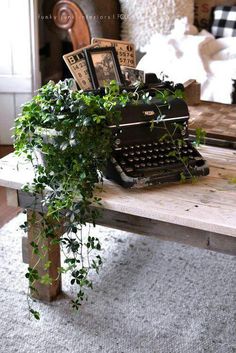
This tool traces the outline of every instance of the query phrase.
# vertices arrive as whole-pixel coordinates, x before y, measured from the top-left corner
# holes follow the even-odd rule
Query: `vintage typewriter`
[[[105,178],[113,180],[126,188],[143,187],[147,186],[173,182],[209,174],[209,169],[207,163],[189,140],[188,131],[188,127],[189,113],[187,105],[183,99],[174,98],[170,100],[169,105],[164,104],[154,97],[149,104],[128,105],[121,110],[122,116],[122,120],[118,128],[115,126],[111,126],[113,139],[113,149],[111,158],[108,162],[105,174]],[[158,82],[154,84],[159,89],[165,89],[167,84]],[[157,116],[161,120],[156,122]],[[149,85],[149,91],[152,91]]]

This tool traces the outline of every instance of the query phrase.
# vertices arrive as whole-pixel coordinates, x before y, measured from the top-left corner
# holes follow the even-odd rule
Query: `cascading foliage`
[[[102,172],[110,155],[112,146],[110,125],[119,125],[121,117],[120,109],[128,103],[134,104],[138,101],[150,102],[151,98],[148,93],[140,94],[137,89],[131,93],[120,91],[120,88],[114,80],[106,87],[103,95],[73,90],[73,80],[65,80],[56,84],[51,81],[40,89],[30,102],[26,103],[22,109],[22,114],[15,120],[15,150],[18,155],[24,155],[32,164],[35,172],[35,176],[31,184],[25,185],[23,190],[32,193],[35,197],[35,201],[32,206],[32,216],[21,227],[26,231],[37,222],[41,222],[40,233],[34,235],[34,239],[31,243],[32,251],[39,258],[34,267],[29,267],[26,276],[29,282],[28,302],[30,311],[36,319],[40,318],[39,312],[33,309],[29,294],[37,290],[35,286],[38,282],[50,286],[56,278],[51,278],[48,274],[40,275],[37,269],[38,262],[42,261],[46,272],[52,264],[44,261],[48,249],[42,246],[42,239],[50,240],[50,245],[59,244],[65,255],[65,259],[63,267],[58,268],[58,277],[62,273],[70,271],[71,275],[71,284],[76,286],[76,297],[72,301],[72,305],[75,309],[79,309],[81,303],[87,296],[87,289],[92,287],[92,281],[88,274],[92,271],[98,272],[102,263],[102,259],[99,253],[101,246],[99,239],[93,236],[91,230],[85,238],[82,229],[87,223],[95,225],[99,214],[97,206],[101,203],[98,185],[102,185],[103,177]],[[157,92],[157,97],[168,105],[169,96],[174,96],[172,92]],[[35,206],[39,195],[41,195],[41,206],[40,219],[37,218]],[[59,238],[56,236],[59,221],[63,220],[64,235]],[[160,120],[158,116],[155,122],[152,122],[151,127]],[[176,98],[179,93],[174,92]]]

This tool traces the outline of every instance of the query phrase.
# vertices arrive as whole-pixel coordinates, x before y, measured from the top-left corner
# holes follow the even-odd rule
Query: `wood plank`
[[[18,207],[19,203],[18,202],[18,195],[16,190],[7,188],[6,191],[6,197],[7,205],[11,207]]]
[[[235,238],[215,233],[188,227],[184,227],[165,222],[157,221],[149,218],[139,217],[132,215],[128,215],[120,212],[109,210],[102,210],[101,217],[98,219],[97,224],[134,233],[150,236],[154,236],[161,240],[168,241],[172,241],[196,247],[210,250],[225,253],[232,255],[236,255],[236,243]]]
[[[17,215],[21,210],[19,207],[11,207],[7,206],[7,202],[6,191],[3,187],[0,186],[0,228],[9,221]]]
[[[236,151],[208,146],[201,146],[201,155],[206,156],[210,166],[210,175],[199,179],[196,183],[177,184],[135,190],[125,189],[109,181],[105,181],[104,186],[104,192],[102,193],[103,207],[106,209],[147,218],[160,221],[220,234],[224,234],[236,237],[236,184],[229,181],[236,176]],[[6,186],[20,188],[26,180],[32,179],[32,168],[26,163],[21,164],[17,171],[16,164],[17,158],[11,156],[0,161],[0,168],[3,167],[2,172],[0,169],[0,184]],[[220,165],[220,168],[215,165]]]
[[[166,188],[156,188],[137,190],[123,190],[122,188],[111,183],[106,183],[105,192],[102,194],[103,208],[129,214],[161,221],[204,230],[236,237],[236,207],[218,207],[214,205],[210,191],[207,205],[203,203],[201,197],[198,193],[193,193],[189,195],[189,199],[185,199],[184,196],[177,199],[170,190],[175,190],[176,185],[168,185],[170,192],[166,192]],[[227,191],[222,194],[222,192],[218,192],[219,197],[227,197]],[[185,195],[186,185],[178,186],[182,188],[182,195]],[[236,189],[235,191],[235,201],[236,199]]]
[[[60,265],[60,245],[51,245],[49,238],[42,239],[42,237],[38,238],[39,234],[42,230],[40,221],[42,217],[38,212],[35,212],[36,216],[36,220],[35,224],[30,226],[28,232],[28,254],[28,258],[29,266],[38,270],[38,273],[42,276],[48,274],[53,280],[52,285],[45,285],[38,282],[34,285],[37,291],[31,292],[31,296],[40,300],[49,302],[56,298],[61,291],[61,276],[58,276],[57,269]],[[45,253],[45,257],[40,262],[38,255],[32,253],[32,246],[30,245],[33,241],[39,244],[39,249],[46,247]],[[27,214],[27,220],[29,224],[32,219],[32,211],[28,209]],[[51,261],[51,264],[48,269],[45,269],[45,264],[49,261]],[[61,228],[59,228],[57,236],[60,237],[61,235]]]
[[[176,224],[155,220],[147,217],[127,214],[123,212],[116,211],[108,209],[102,209],[101,214],[97,221],[97,224],[113,228],[145,235],[155,236],[159,239],[169,241],[173,241],[205,249],[226,253],[232,255],[236,255],[236,242],[235,237],[216,233],[213,231],[200,230],[192,227],[183,226]],[[32,204],[34,198],[28,194],[20,192],[19,197],[20,203],[22,207]],[[37,202],[34,206],[36,210],[41,210],[40,198],[38,198]],[[24,246],[24,258],[27,259],[26,251]]]
[[[34,174],[32,167],[32,165],[22,157],[23,158],[19,158],[13,153],[12,153],[1,159],[0,160],[0,185],[6,187],[12,188],[13,189],[20,190],[27,182],[31,182],[33,180]]]
[[[17,206],[17,208],[10,207],[13,205],[7,205],[7,190],[4,188],[0,186],[0,227],[1,227],[13,218],[18,214],[20,210]],[[0,145],[0,158],[2,158],[10,153],[14,152],[12,151],[14,150],[12,145]],[[16,190],[12,191],[15,192],[15,191]]]
[[[0,105],[1,109],[0,114],[0,144],[12,144],[12,140],[11,135],[12,137],[12,131],[10,130],[13,126],[14,125],[15,113],[14,94],[1,94],[0,92]]]
[[[0,158],[2,158],[11,153],[15,150],[14,149],[12,145],[0,145]]]

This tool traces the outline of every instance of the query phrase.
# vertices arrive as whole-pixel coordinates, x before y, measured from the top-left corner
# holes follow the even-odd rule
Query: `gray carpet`
[[[64,279],[64,294],[56,301],[51,304],[35,303],[36,307],[41,313],[42,319],[38,322],[29,319],[25,294],[27,285],[24,275],[27,266],[21,263],[21,234],[17,229],[24,215],[20,215],[0,229],[0,353],[11,353],[62,353],[66,352],[75,353],[132,353],[236,353],[236,261],[234,257],[172,243],[158,241],[158,239],[97,227],[96,233],[101,238],[104,249],[105,264],[99,276],[94,276],[94,290],[89,293],[89,300],[82,307],[79,313],[73,311],[68,303],[72,295],[68,277]]]

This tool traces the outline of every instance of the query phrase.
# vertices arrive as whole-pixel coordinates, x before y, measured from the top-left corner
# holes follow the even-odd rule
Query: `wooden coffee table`
[[[163,240],[178,242],[205,249],[236,255],[236,151],[212,146],[202,146],[199,151],[208,161],[210,168],[210,175],[200,178],[196,183],[174,184],[135,190],[128,190],[106,180],[104,184],[104,191],[101,196],[103,201],[102,214],[97,223],[109,227],[156,237]],[[0,185],[7,188],[8,200],[9,204],[16,205],[28,209],[28,218],[31,214],[30,207],[31,202],[30,195],[23,193],[19,190],[26,182],[32,180],[33,174],[32,168],[28,164],[21,161],[11,154],[0,160]],[[40,285],[38,289],[38,298],[47,301],[54,299],[61,290],[61,279],[59,278],[52,286]],[[52,260],[52,266],[48,269],[49,275],[55,277],[56,270],[60,263],[60,251],[59,246],[49,247],[47,259],[45,261]],[[28,235],[28,239],[23,242],[28,244],[33,240],[34,232],[31,227]],[[34,256],[28,256],[28,261],[31,267],[37,262]],[[40,273],[46,273],[42,266],[38,268]]]

